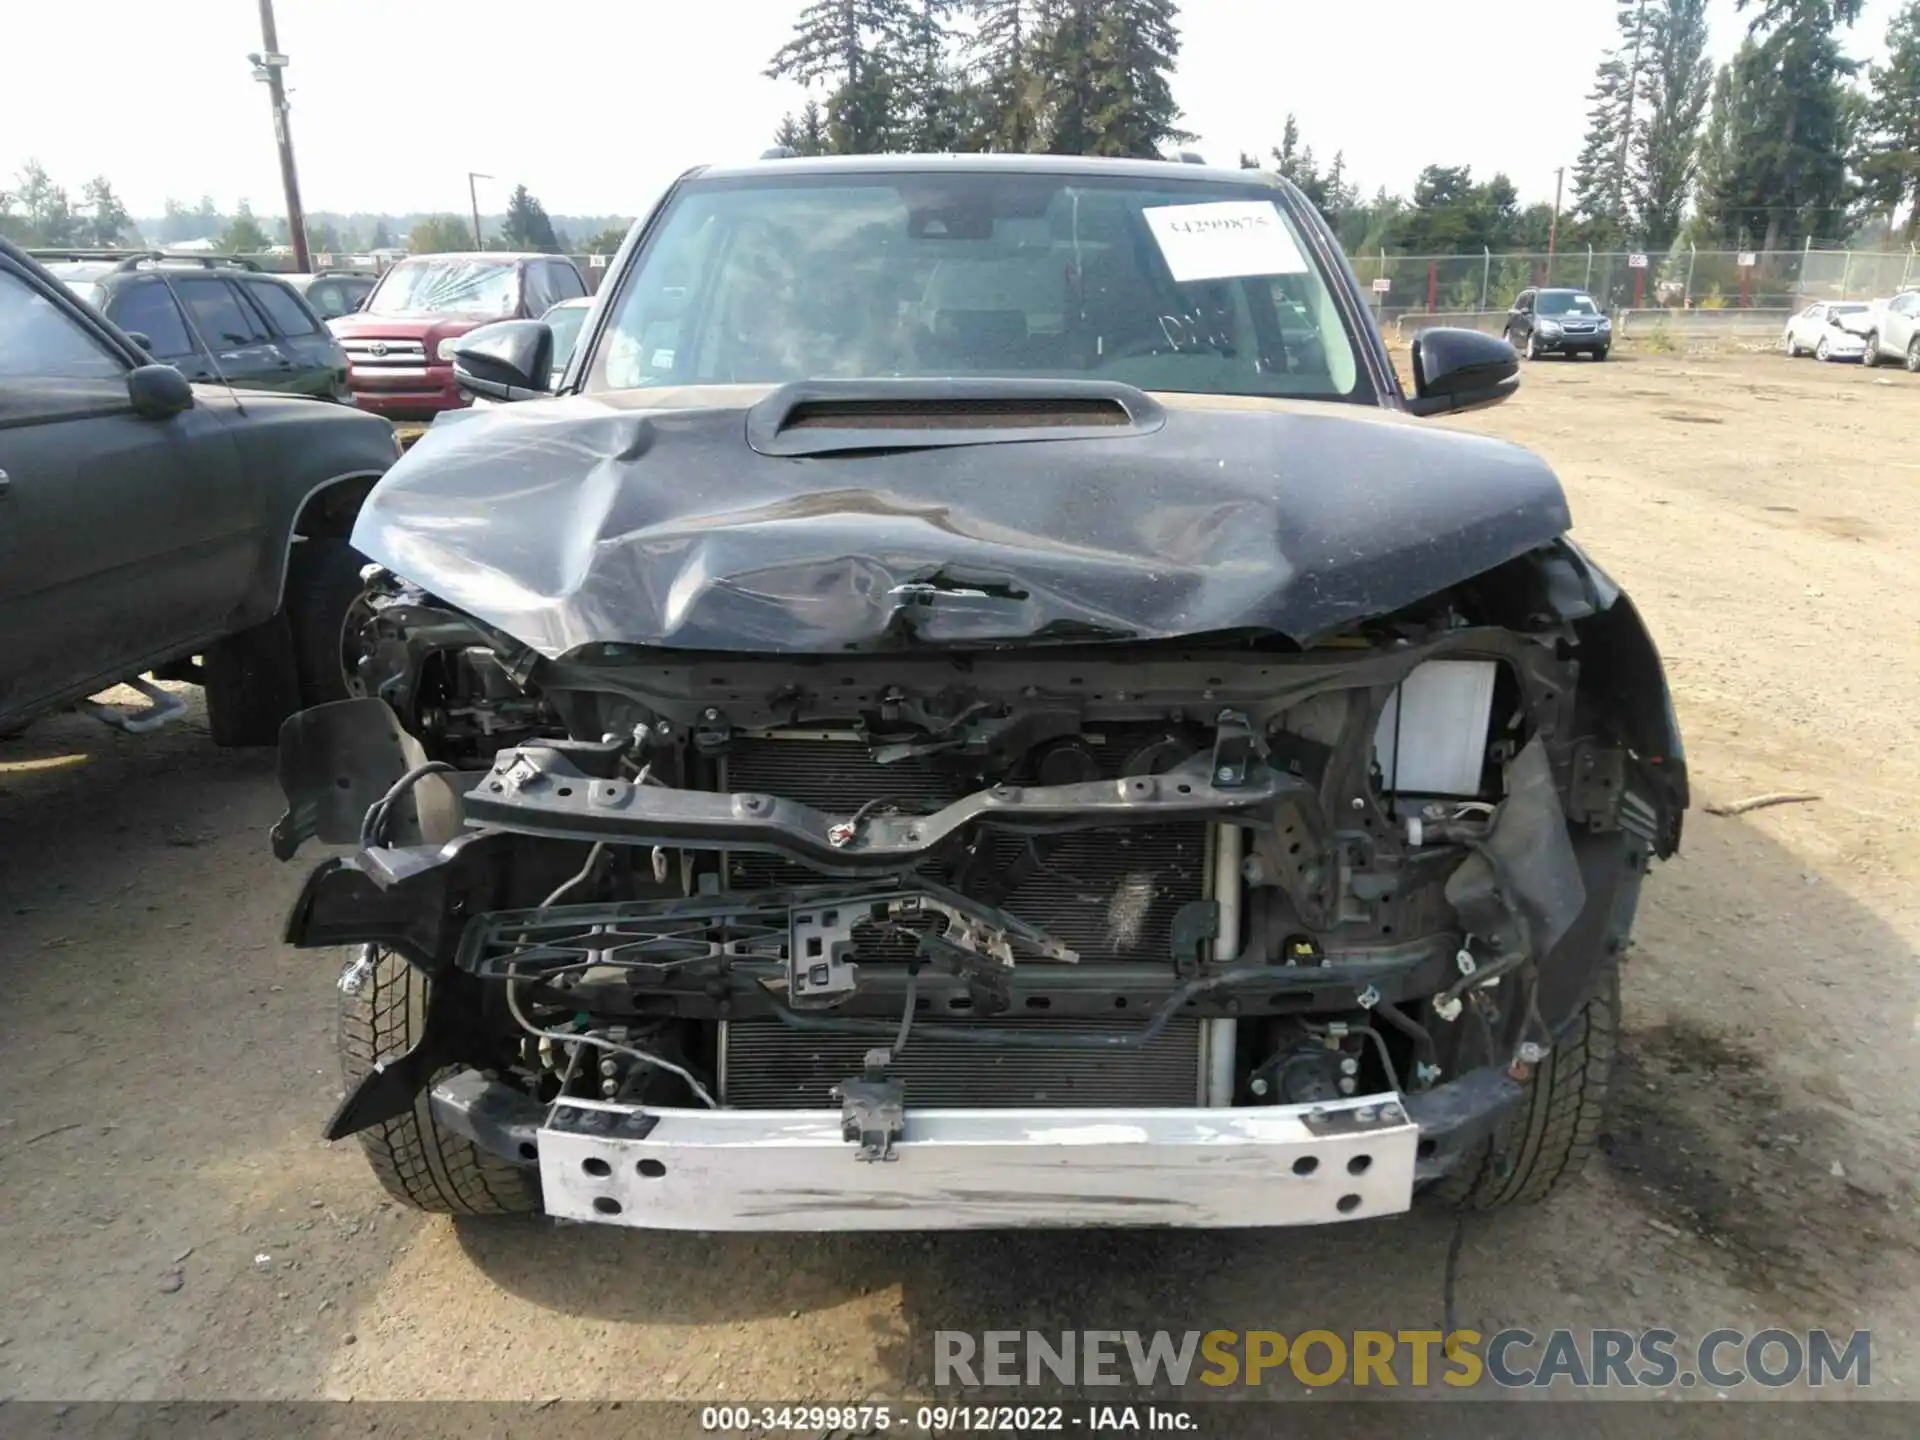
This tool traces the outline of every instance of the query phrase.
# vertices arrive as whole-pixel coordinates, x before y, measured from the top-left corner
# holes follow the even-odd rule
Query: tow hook
[[[865,1053],[862,1076],[842,1082],[830,1093],[842,1102],[842,1138],[858,1144],[855,1161],[871,1163],[895,1160],[894,1142],[904,1136],[904,1082],[886,1076],[885,1071],[892,1058],[889,1050],[882,1048]]]

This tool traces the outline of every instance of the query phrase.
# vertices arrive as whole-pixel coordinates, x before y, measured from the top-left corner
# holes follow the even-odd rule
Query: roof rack
[[[761,152],[759,159],[764,160],[798,158],[798,152],[793,148],[786,146],[773,146]]]
[[[1206,165],[1206,161],[1198,152],[1191,150],[1180,150],[1178,154],[1179,163],[1199,165]]]
[[[122,273],[134,270],[143,264],[171,263],[209,268],[229,267],[261,272],[261,267],[253,261],[238,255],[185,254],[155,250],[133,251],[118,249],[34,248],[27,251],[34,259],[61,261],[117,261],[113,273]]]

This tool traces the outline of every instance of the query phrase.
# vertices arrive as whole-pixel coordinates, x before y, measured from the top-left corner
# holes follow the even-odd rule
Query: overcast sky
[[[687,165],[756,156],[800,91],[760,76],[802,5],[793,0],[277,0],[280,47],[291,56],[292,118],[304,200],[310,210],[466,211],[468,170],[482,171],[481,208],[498,212],[511,185],[524,181],[553,213],[634,213]],[[1243,148],[1265,155],[1291,109],[1320,157],[1342,149],[1358,184],[1405,192],[1424,163],[1470,163],[1478,176],[1506,170],[1527,200],[1551,198],[1554,169],[1575,159],[1593,66],[1612,37],[1613,0],[1378,0],[1350,6],[1315,0],[1185,0],[1175,94],[1207,160],[1231,166]],[[223,211],[244,196],[263,214],[280,213],[280,189],[265,88],[251,80],[245,54],[260,47],[256,0],[85,0],[83,26],[52,7],[13,0],[0,57],[0,189],[33,157],[75,196],[90,175],[105,173],[136,215],[158,215],[164,198],[211,195]],[[1859,58],[1876,57],[1897,0],[1870,0],[1848,48]],[[1746,24],[1730,0],[1713,0],[1716,58],[1731,52]]]

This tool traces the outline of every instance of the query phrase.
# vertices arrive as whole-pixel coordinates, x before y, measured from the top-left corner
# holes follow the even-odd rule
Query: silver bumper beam
[[[840,1112],[647,1109],[583,1101],[558,1106],[537,1137],[545,1210],[554,1217],[651,1229],[710,1231],[835,1231],[1118,1226],[1265,1227],[1321,1224],[1404,1212],[1411,1204],[1419,1131],[1393,1093],[1314,1105],[1196,1109],[911,1109],[891,1160],[862,1163],[843,1134]]]

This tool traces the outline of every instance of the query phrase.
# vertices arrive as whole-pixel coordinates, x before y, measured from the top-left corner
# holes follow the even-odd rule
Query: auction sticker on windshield
[[[1281,216],[1270,201],[1241,202],[1235,201],[1144,208],[1141,212],[1177,283],[1249,276],[1304,273],[1309,270]]]

